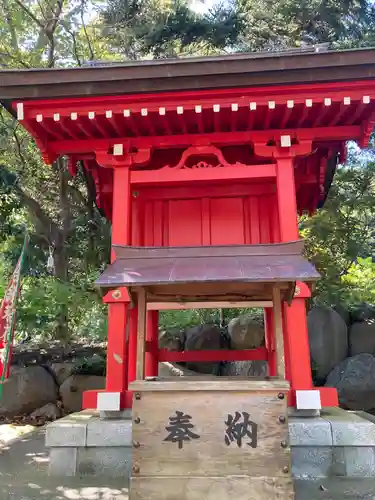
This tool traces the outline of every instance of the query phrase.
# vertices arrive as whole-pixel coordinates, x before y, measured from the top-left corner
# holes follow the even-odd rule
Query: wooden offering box
[[[133,421],[133,461],[130,500],[292,500],[294,496],[291,475],[291,459],[288,441],[287,408],[286,393],[289,389],[288,382],[276,379],[264,380],[254,379],[212,378],[198,379],[193,380],[159,379],[134,382],[131,388],[134,392]]]

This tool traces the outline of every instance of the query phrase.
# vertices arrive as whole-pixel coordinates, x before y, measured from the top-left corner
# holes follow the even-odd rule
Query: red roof
[[[350,51],[324,54],[282,54],[212,58],[151,63],[147,62],[114,67],[73,69],[51,71],[39,70],[16,72],[13,84],[9,72],[0,72],[0,90],[5,95],[14,97],[11,106],[21,122],[35,138],[45,160],[50,162],[62,154],[71,156],[71,170],[74,174],[76,161],[81,160],[95,182],[98,206],[110,217],[112,194],[112,171],[98,165],[96,155],[98,151],[112,151],[116,145],[127,153],[151,147],[150,165],[155,169],[177,164],[184,150],[193,144],[210,144],[222,149],[226,161],[234,163],[238,161],[250,164],[264,163],[264,159],[256,156],[253,149],[254,143],[278,141],[282,135],[288,135],[291,141],[309,139],[313,145],[313,154],[306,158],[297,158],[295,171],[298,207],[300,211],[312,211],[324,202],[338,159],[342,161],[346,140],[356,140],[365,145],[372,131],[375,108],[375,63],[371,65],[368,60],[374,51]],[[141,84],[147,92],[139,93],[140,81],[148,73],[163,82],[164,88],[177,88],[184,72],[195,79],[187,87],[197,89],[197,78],[208,82],[209,68],[216,77],[215,81],[210,80],[211,90],[204,83],[196,90],[150,92],[151,82]],[[110,82],[116,82],[117,95],[102,95]],[[44,88],[46,95],[62,95],[53,99],[29,99],[34,95],[40,97]],[[316,68],[316,84],[310,71],[309,65]],[[260,84],[260,67],[264,67],[263,84]],[[128,91],[124,93],[119,91],[120,80]],[[148,170],[149,165],[134,167]],[[74,81],[81,90],[74,90]],[[228,75],[223,71],[224,65],[228,70]],[[286,85],[287,81],[299,82]]]

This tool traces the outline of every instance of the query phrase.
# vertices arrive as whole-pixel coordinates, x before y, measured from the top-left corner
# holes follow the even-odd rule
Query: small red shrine
[[[75,174],[79,160],[95,183],[97,206],[112,222],[112,244],[116,247],[192,247],[237,246],[276,247],[299,239],[297,215],[306,212],[311,214],[324,204],[338,162],[344,162],[346,141],[353,140],[366,147],[373,129],[375,117],[375,50],[365,50],[319,53],[309,51],[260,54],[243,54],[221,57],[133,63],[115,66],[47,70],[1,71],[0,82],[3,104],[33,136],[47,165],[61,155],[68,156],[71,175]],[[128,385],[136,379],[137,337],[137,310],[131,303],[126,287],[117,285],[103,297],[108,306],[108,350],[106,390],[86,392],[83,407],[115,410],[132,406]],[[194,302],[180,301],[177,296],[173,304],[161,301],[148,303],[147,320],[145,376],[157,376],[159,361],[183,361],[268,360],[270,377],[276,374],[272,301],[250,299],[237,305],[235,297],[207,302],[204,307],[264,307],[266,320],[266,344],[264,348],[242,351],[168,352],[158,349],[158,310],[200,307],[199,297]],[[290,383],[289,405],[296,405],[296,395],[313,389],[306,319],[306,301],[312,294],[301,273],[291,296],[282,303],[282,323],[284,335],[286,378]],[[321,406],[335,406],[339,403],[335,388],[318,388]],[[113,263],[119,257],[115,248],[112,255]]]

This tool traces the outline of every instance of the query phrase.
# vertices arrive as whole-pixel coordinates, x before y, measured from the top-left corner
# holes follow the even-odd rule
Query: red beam
[[[345,97],[351,97],[353,101],[361,99],[363,95],[369,95],[371,99],[375,97],[373,82],[367,80],[351,82],[332,82],[324,84],[309,83],[304,85],[274,86],[252,88],[220,89],[201,91],[172,92],[137,95],[97,97],[58,99],[28,101],[24,102],[25,110],[25,118],[35,118],[35,114],[41,113],[45,116],[53,117],[53,113],[60,113],[61,116],[72,111],[85,114],[90,111],[103,115],[106,109],[110,109],[115,113],[122,113],[123,109],[131,107],[132,112],[140,112],[142,108],[148,108],[149,112],[158,111],[161,102],[170,110],[175,109],[179,106],[184,106],[185,110],[192,109],[198,104],[205,108],[211,108],[215,104],[229,107],[234,102],[238,103],[239,107],[248,105],[249,100],[256,101],[259,106],[267,105],[269,100],[274,100],[278,105],[292,98],[296,104],[304,103],[306,98],[320,101],[329,96],[334,101],[340,101]],[[14,105],[16,110],[16,101]]]
[[[169,186],[161,186],[156,189],[152,186],[142,188],[139,193],[139,199],[144,200],[175,200],[188,199],[203,198],[208,195],[207,188],[204,184],[198,185],[193,186],[181,185],[174,187],[172,191]],[[256,197],[268,195],[270,196],[275,195],[275,182],[260,183],[242,182],[238,183],[222,183],[219,185],[210,186],[209,193],[209,198],[222,197],[227,198],[234,196],[252,196]],[[258,219],[255,218],[251,227],[253,227]]]
[[[236,361],[259,360],[263,360],[267,361],[268,357],[268,353],[265,347],[248,350],[213,350],[191,351],[176,352],[165,349],[160,349],[159,352],[158,359],[161,363],[163,361],[172,362],[205,362]],[[146,343],[146,352],[148,348]]]
[[[276,176],[276,168],[274,164],[267,164],[265,165],[251,165],[244,167],[239,167],[235,166],[222,168],[218,167],[214,167],[205,169],[181,169],[177,170],[165,168],[159,170],[147,171],[132,171],[130,180],[131,184],[145,184],[149,185],[156,184],[163,184],[180,182],[201,181],[238,180],[256,178],[272,178]]]
[[[360,126],[344,126],[342,127],[325,127],[310,129],[294,129],[280,130],[212,133],[206,134],[192,134],[168,136],[139,137],[131,138],[127,137],[106,139],[72,140],[53,141],[49,143],[49,150],[54,153],[59,154],[73,154],[88,153],[97,150],[106,150],[120,143],[130,147],[138,147],[179,148],[201,143],[207,141],[219,145],[232,145],[266,141],[273,139],[279,139],[281,135],[289,135],[306,140],[343,140],[341,141],[361,139],[361,130]]]

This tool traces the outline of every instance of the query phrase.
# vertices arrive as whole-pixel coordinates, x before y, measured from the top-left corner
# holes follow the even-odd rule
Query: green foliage
[[[270,0],[235,0],[217,4],[210,10],[202,14],[192,11],[185,0],[165,0],[157,2],[153,0],[109,0],[102,9],[103,31],[112,46],[130,59],[170,57],[192,54],[204,54],[233,51],[279,50],[329,41],[334,47],[370,46],[374,40],[375,7],[369,0],[281,0],[277,2]]]
[[[277,50],[324,42],[329,42],[335,47],[343,47],[366,46],[370,44],[374,34],[374,7],[372,2],[365,0],[283,0],[276,2],[269,0],[237,0],[238,9],[246,19],[246,26],[241,36],[241,50]]]
[[[105,308],[98,300],[97,296],[83,287],[75,288],[73,284],[64,283],[51,276],[35,277],[28,276],[23,280],[21,298],[17,310],[17,331],[20,338],[29,337],[36,341],[53,338],[64,341],[83,338],[104,339],[106,335],[106,321]],[[67,337],[60,338],[56,335],[59,318],[56,312],[61,310],[62,306],[67,307],[69,311]]]
[[[263,322],[263,309],[231,308],[233,309],[225,309],[220,311],[219,309],[195,309],[187,310],[165,311],[161,311],[159,317],[159,325],[162,330],[171,331],[185,330],[188,328],[202,324],[214,324],[219,326],[222,322],[226,326],[231,319],[240,315],[249,315],[259,322]]]
[[[82,375],[86,375],[105,376],[106,372],[106,360],[103,356],[95,355],[89,358],[85,358],[81,359],[75,363],[72,372],[72,374]]]
[[[362,153],[352,146],[347,164],[339,167],[325,207],[317,212],[313,217],[303,217],[300,223],[301,233],[307,242],[307,255],[315,264],[322,276],[317,287],[316,300],[333,304],[343,301],[347,303],[366,301],[371,299],[371,290],[374,286],[371,276],[372,260],[375,255],[375,158],[369,153]]]
[[[104,30],[112,44],[128,58],[137,59],[145,56],[157,58],[164,57],[173,57],[186,53],[197,52],[201,54],[211,53],[235,45],[244,26],[244,18],[233,5],[218,5],[210,11],[203,15],[193,12],[184,0],[165,0],[161,1],[149,0],[108,0],[106,7],[102,14]]]
[[[348,303],[362,303],[375,304],[375,263],[372,257],[368,257],[366,258],[358,258],[357,262],[352,264],[348,270],[347,274],[342,277],[342,284],[344,288],[344,295]]]

